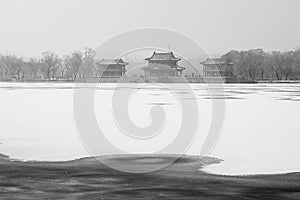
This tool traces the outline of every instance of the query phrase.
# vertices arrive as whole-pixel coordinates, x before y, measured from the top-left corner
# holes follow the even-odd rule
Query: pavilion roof
[[[143,67],[140,69],[147,70],[151,70],[149,69],[154,70],[174,70],[181,71],[186,69],[183,67],[178,66],[173,68],[166,66],[145,66],[147,67]]]
[[[146,58],[145,60],[149,61],[154,60],[159,61],[159,60],[163,61],[168,60],[178,61],[181,59],[176,57],[175,56],[173,53],[174,52],[169,52],[165,53],[159,52],[161,53],[154,52],[150,58]]]
[[[223,59],[219,58],[208,58],[203,62],[200,63],[204,65],[208,65],[223,64],[234,64],[231,62],[229,62]]]
[[[102,65],[111,65],[115,64],[126,65],[129,63],[123,61],[122,59],[103,59],[99,61],[95,64]]]

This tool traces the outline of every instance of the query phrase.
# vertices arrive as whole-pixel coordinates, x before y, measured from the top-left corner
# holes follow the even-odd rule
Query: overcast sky
[[[300,0],[294,0],[169,0],[48,0],[0,0],[0,53],[14,53],[25,57],[38,56],[45,50],[54,51],[61,55],[86,47],[95,48],[109,38],[121,32],[142,27],[160,27],[178,31],[192,38],[202,45],[210,52],[214,54],[221,54],[233,49],[240,50],[254,48],[262,48],[268,51],[273,50],[290,50],[300,46]]]

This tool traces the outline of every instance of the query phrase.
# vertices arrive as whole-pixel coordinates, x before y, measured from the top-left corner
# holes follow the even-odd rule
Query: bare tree
[[[8,77],[10,75],[11,78],[17,78],[17,80],[21,80],[21,78],[23,79],[25,72],[24,68],[24,64],[23,59],[18,57],[14,55],[4,55],[6,56],[1,56],[1,66],[3,73],[4,71],[5,76]],[[24,74],[21,76],[22,72]]]
[[[240,74],[241,74],[248,80],[256,80],[258,73],[258,67],[257,52],[254,50],[250,50],[248,51],[244,51],[240,52],[240,57],[236,64],[238,69],[239,69]]]
[[[65,73],[68,69],[69,65],[69,63],[65,62],[65,59],[63,59],[58,65],[58,70],[60,74],[60,78],[63,79],[65,77]]]
[[[89,48],[85,48],[84,52],[83,53],[83,59],[81,65],[79,69],[80,78],[84,81],[87,76],[92,76],[95,70],[94,65],[94,58],[96,54],[96,53],[93,49]]]
[[[294,51],[285,52],[273,51],[271,55],[272,63],[271,68],[272,66],[273,73],[276,77],[277,80],[281,80],[282,78],[283,76],[287,81],[289,77],[293,72],[297,66],[297,60],[296,56],[297,56]]]
[[[283,52],[282,55],[283,62],[282,60],[283,65],[282,68],[282,72],[286,80],[288,80],[289,77],[292,73],[296,66],[296,61],[295,63],[296,59],[295,54],[293,51],[288,51],[290,52]]]
[[[281,74],[283,62],[282,64],[282,57],[281,52],[277,51],[273,51],[271,55],[273,56],[271,58],[273,62],[271,66],[273,71],[273,76],[274,74],[277,80],[281,80],[282,79]]]
[[[9,65],[7,65],[6,58],[5,56],[1,55],[0,58],[0,63],[1,77],[5,76],[5,78],[8,78],[9,73],[10,69]]]
[[[27,63],[29,68],[30,77],[31,79],[35,79],[35,80],[39,78],[38,75],[38,73],[42,70],[43,64],[40,59],[34,58],[30,58],[29,62]]]
[[[250,60],[249,62],[251,63],[252,75],[251,73],[252,80],[256,80],[257,78],[264,79],[264,77],[266,69],[266,64],[265,62],[266,56],[265,52],[261,49],[253,49],[248,51],[249,53]]]
[[[295,55],[295,61],[294,59],[295,65],[295,71],[294,75],[295,73],[294,77],[296,78],[296,77],[300,78],[300,49],[296,49],[295,52],[294,57]]]
[[[56,54],[52,52],[43,52],[41,62],[42,62],[44,66],[43,65],[43,70],[45,73],[47,79],[54,78],[56,74],[58,67],[61,61],[59,57]]]
[[[75,81],[77,77],[78,73],[79,70],[83,62],[84,58],[84,57],[83,53],[79,51],[74,51],[71,56],[65,56],[64,59],[64,63],[65,63],[67,67],[66,76],[71,78],[72,81]]]

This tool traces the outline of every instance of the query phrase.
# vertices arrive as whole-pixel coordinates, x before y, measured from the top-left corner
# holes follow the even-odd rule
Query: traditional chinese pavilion
[[[145,73],[145,77],[175,77],[182,76],[182,71],[186,68],[178,66],[177,63],[181,59],[174,56],[173,52],[161,53],[154,52],[152,56],[148,58],[144,59],[148,61],[148,66],[141,68],[143,69]]]
[[[234,63],[225,61],[225,60],[218,58],[208,58],[203,62],[200,63],[203,65],[203,76],[207,78],[215,78],[220,77],[226,81],[233,78],[232,73],[232,67]]]
[[[96,61],[97,70],[97,74],[100,74],[102,78],[103,77],[121,77],[124,75],[125,75],[126,70],[125,66],[129,64],[125,62],[121,59],[102,59],[101,61],[97,62]]]

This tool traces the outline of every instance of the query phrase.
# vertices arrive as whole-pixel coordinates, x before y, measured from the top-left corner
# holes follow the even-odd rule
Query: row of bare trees
[[[247,80],[262,80],[266,79],[273,80],[277,80],[300,79],[300,50],[280,52],[281,51],[266,52],[261,49],[253,49],[246,51],[237,51],[233,50],[222,56],[222,58],[230,62],[234,63],[232,70],[232,75],[240,76]]]
[[[52,52],[43,52],[40,58],[30,58],[29,60],[25,60],[21,57],[14,55],[0,55],[0,80],[32,81],[51,80],[69,80],[67,81],[84,80],[89,76],[97,76],[97,71],[94,66],[95,57],[95,53],[91,48],[86,48],[82,51],[76,51],[71,54],[60,57],[56,54]],[[261,49],[254,49],[246,51],[240,51],[232,50],[221,57],[224,59],[234,63],[231,72],[232,75],[240,77],[247,80],[262,80],[267,79],[271,80],[296,79],[300,79],[300,50],[280,52],[278,51],[266,52]]]
[[[71,55],[67,55],[60,57],[56,54],[52,52],[43,52],[40,58],[30,58],[29,60],[25,60],[22,58],[15,55],[0,55],[0,80],[7,80],[28,81],[51,80],[64,80],[75,81],[78,76],[83,79],[91,73],[93,69],[94,65],[94,59],[95,53],[91,48],[86,48],[82,51],[74,51]]]

